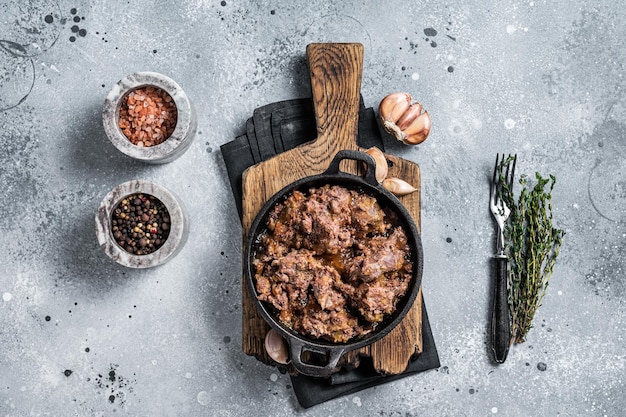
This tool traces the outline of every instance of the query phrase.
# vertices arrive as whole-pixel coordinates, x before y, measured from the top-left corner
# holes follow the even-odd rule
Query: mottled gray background
[[[626,305],[626,167],[624,74],[626,6],[617,1],[546,0],[506,1],[286,1],[186,0],[176,1],[0,0],[0,391],[0,416],[201,416],[289,415],[324,416],[623,416],[626,405]],[[359,41],[366,47],[362,91],[366,105],[376,107],[384,95],[395,90],[411,92],[432,115],[434,129],[426,142],[417,147],[392,146],[387,150],[421,164],[423,193],[424,291],[442,367],[305,410],[298,407],[289,378],[243,354],[240,347],[241,230],[219,147],[241,133],[254,108],[279,100],[308,96],[310,87],[304,57],[306,44],[316,41]],[[487,322],[494,226],[488,210],[488,180],[496,152],[517,152],[519,173],[555,174],[554,223],[568,232],[551,283],[526,344],[514,346],[505,365],[494,366],[487,351]],[[121,77],[143,69],[170,75],[185,89],[198,110],[199,132],[189,151],[175,162],[160,167],[131,162],[105,139],[100,115],[105,95]],[[126,270],[105,258],[95,239],[94,212],[101,199],[115,185],[136,178],[155,181],[180,195],[192,215],[189,241],[177,258],[156,270]]]

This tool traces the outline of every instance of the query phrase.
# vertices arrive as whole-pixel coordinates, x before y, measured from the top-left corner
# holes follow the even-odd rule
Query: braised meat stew
[[[295,190],[270,211],[264,230],[254,244],[252,267],[258,300],[268,304],[280,322],[302,335],[335,343],[344,343],[371,333],[394,312],[399,301],[406,293],[411,282],[414,267],[406,233],[393,211],[380,206],[376,198],[360,190],[337,185],[325,185],[302,191]]]

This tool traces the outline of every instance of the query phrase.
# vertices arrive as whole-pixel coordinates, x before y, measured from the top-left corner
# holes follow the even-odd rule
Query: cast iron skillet
[[[381,186],[375,178],[375,161],[371,156],[363,152],[348,150],[342,150],[337,153],[326,171],[320,174],[303,178],[288,185],[272,196],[260,210],[251,226],[246,243],[244,259],[244,270],[249,291],[258,310],[266,321],[280,334],[285,338],[289,346],[291,361],[294,368],[302,374],[317,377],[327,377],[332,374],[340,358],[344,353],[371,344],[380,339],[397,326],[410,310],[420,288],[423,268],[423,254],[420,234],[409,213],[396,197]],[[265,230],[268,217],[275,205],[285,200],[293,191],[298,190],[305,192],[311,188],[323,186],[327,184],[343,186],[350,189],[356,189],[376,198],[381,207],[390,209],[397,215],[399,224],[405,229],[413,263],[413,273],[412,280],[405,295],[398,303],[395,311],[372,332],[362,337],[343,343],[334,343],[307,337],[296,332],[280,322],[273,312],[270,305],[258,300],[252,263],[259,239]],[[366,170],[363,176],[346,173],[340,170],[340,162],[345,159],[360,161],[366,164]],[[326,358],[328,363],[321,365],[306,363],[302,360],[303,353],[309,351]]]

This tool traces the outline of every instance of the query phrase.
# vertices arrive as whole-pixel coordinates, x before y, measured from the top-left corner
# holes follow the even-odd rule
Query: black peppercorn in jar
[[[182,248],[188,237],[188,216],[180,199],[167,189],[152,182],[140,180],[134,180],[119,185],[112,189],[102,201],[96,213],[96,230],[98,241],[106,255],[121,265],[132,268],[147,268],[163,264],[173,258]]]
[[[153,195],[138,193],[126,197],[116,206],[111,215],[111,232],[116,243],[127,252],[136,255],[146,255],[154,252],[160,248],[168,238],[171,222],[168,211],[164,204]]]

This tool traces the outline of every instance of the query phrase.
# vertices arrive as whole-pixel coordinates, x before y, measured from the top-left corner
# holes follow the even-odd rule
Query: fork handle
[[[496,269],[496,277],[492,310],[491,331],[492,341],[492,346],[495,362],[500,363],[504,362],[508,354],[511,336],[510,331],[510,315],[507,290],[508,272],[508,258],[504,255],[495,255]]]

